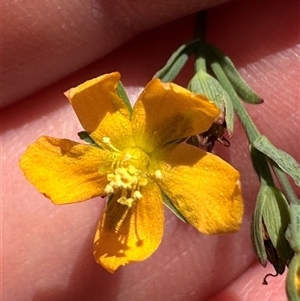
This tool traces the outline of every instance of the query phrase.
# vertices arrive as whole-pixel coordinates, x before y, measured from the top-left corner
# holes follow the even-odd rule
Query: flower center
[[[148,184],[148,177],[147,168],[150,164],[150,160],[146,153],[137,148],[129,148],[122,151],[119,150],[112,145],[109,138],[107,137],[102,139],[105,145],[111,152],[108,159],[110,166],[102,171],[107,173],[107,180],[109,181],[104,190],[107,195],[110,195],[121,191],[120,197],[117,201],[131,208],[134,203],[142,198],[142,193],[140,192],[140,188]]]

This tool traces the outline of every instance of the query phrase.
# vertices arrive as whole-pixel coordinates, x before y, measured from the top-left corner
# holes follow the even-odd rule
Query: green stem
[[[196,24],[194,34],[194,38],[199,39],[204,42],[206,40],[205,36],[206,32],[206,22],[207,16],[206,11],[201,11],[196,14]]]
[[[245,130],[249,140],[250,144],[251,144],[260,136],[259,132],[248,113],[242,104],[238,96],[227,77],[219,63],[215,60],[213,60],[211,64],[211,67],[217,78],[225,90],[226,90],[230,97],[232,101],[235,111],[239,118]]]
[[[204,43],[201,43],[201,41],[199,42],[194,55],[195,55],[195,69],[196,73],[202,70],[202,71],[206,72],[206,65],[205,52],[206,52]]]
[[[200,71],[201,70],[205,72],[206,72],[206,47],[204,41],[205,43],[206,23],[206,11],[202,11],[196,14],[196,23],[194,35],[195,38],[199,39],[194,55],[195,55],[195,67],[196,73]]]
[[[239,118],[247,134],[250,145],[261,135],[253,122],[251,118],[242,104],[238,96],[220,65],[216,60],[212,59],[211,67],[217,78],[223,87],[227,92],[231,98],[235,111]],[[285,194],[290,204],[299,204],[298,199],[287,178],[286,174],[279,168],[275,162],[271,165],[280,183],[281,187]]]

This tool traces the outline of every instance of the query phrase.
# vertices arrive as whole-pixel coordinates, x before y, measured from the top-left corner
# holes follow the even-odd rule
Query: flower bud
[[[289,206],[283,193],[275,187],[262,184],[257,197],[256,205],[253,216],[251,228],[251,237],[254,250],[261,264],[265,267],[268,261],[273,265],[277,273],[282,274],[294,253],[285,237],[285,233],[289,224],[290,220]]]

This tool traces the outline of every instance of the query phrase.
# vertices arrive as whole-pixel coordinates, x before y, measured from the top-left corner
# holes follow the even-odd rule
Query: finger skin
[[[249,238],[249,224],[258,187],[257,179],[251,168],[246,140],[241,127],[238,123],[230,148],[223,149],[220,155],[231,162],[242,174],[242,182],[246,205],[243,227],[238,234],[217,236],[205,236],[178,220],[166,210],[166,228],[161,246],[147,261],[130,265],[111,275],[95,263],[92,257],[92,245],[95,228],[104,206],[103,200],[98,198],[79,204],[64,206],[55,206],[37,192],[23,177],[18,167],[18,160],[27,145],[43,134],[76,140],[76,133],[82,129],[71,107],[61,93],[86,79],[118,69],[133,101],[157,69],[161,67],[173,49],[188,38],[193,29],[193,22],[185,19],[148,32],[133,40],[105,58],[32,96],[5,109],[2,113],[2,217],[3,299],[8,301],[115,300],[203,300],[225,288],[233,279],[241,279],[241,283],[235,287],[235,292],[255,277],[261,278],[261,273],[246,273],[244,277],[240,277],[255,260]],[[235,60],[245,79],[266,101],[260,106],[247,106],[258,127],[278,146],[292,155],[299,161],[299,81],[297,49],[298,38],[291,28],[297,24],[298,16],[295,7],[296,0],[274,2],[270,0],[263,2],[232,3],[209,11],[209,37]],[[261,291],[259,299],[255,299],[255,289],[249,290],[249,300],[264,300],[272,289]],[[191,66],[178,81],[185,85],[192,71]],[[233,17],[239,15],[239,27]],[[153,45],[159,45],[159,49],[153,53]],[[266,32],[265,26],[273,28]],[[258,49],[254,47],[255,43],[259,44]],[[239,35],[242,27],[243,36]]]
[[[101,57],[142,31],[146,30],[198,11],[226,1],[227,0],[204,0],[200,1],[194,0],[183,1],[179,0],[165,1],[155,0],[150,2],[139,0],[134,1],[126,0],[113,1],[99,0],[77,0],[73,1],[63,0],[50,1],[46,0],[16,1],[4,0],[2,7],[2,44],[1,49],[3,65],[1,69],[2,99],[1,106],[5,106],[58,80]]]
[[[265,269],[258,264],[254,264],[240,277],[234,281],[223,290],[215,295],[205,300],[208,301],[246,301],[250,300],[267,301],[286,301],[287,299],[284,293],[285,289],[285,281],[286,273],[282,275],[278,275],[277,277],[267,277],[266,279],[269,285],[263,285],[263,280],[265,276],[269,273],[274,275],[274,269],[269,266]]]

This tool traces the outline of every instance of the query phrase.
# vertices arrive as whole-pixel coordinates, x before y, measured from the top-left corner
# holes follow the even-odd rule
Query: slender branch
[[[231,98],[235,111],[239,118],[245,130],[249,140],[250,144],[252,143],[261,135],[252,120],[248,113],[242,104],[238,96],[227,77],[219,63],[217,61],[213,60],[211,64],[211,67],[220,83],[227,92]]]
[[[242,104],[238,96],[227,77],[222,68],[216,60],[211,63],[211,68],[212,68],[216,76],[223,87],[227,92],[231,98],[235,110],[247,134],[250,145],[261,135],[252,120],[250,116]],[[275,162],[268,160],[273,169],[280,183],[280,185],[286,196],[290,204],[295,204],[299,205],[298,199],[286,175],[278,166]]]
[[[195,38],[199,39],[199,42],[197,43],[197,47],[194,54],[195,56],[195,69],[196,73],[201,70],[205,72],[206,72],[206,47],[204,41],[205,43],[206,37],[206,24],[207,16],[206,11],[202,11],[197,13],[196,18],[196,23],[194,35]]]
[[[203,11],[201,11],[196,14],[196,24],[194,34],[194,38],[200,39],[201,41],[205,41],[206,39],[206,28],[207,14],[205,10]]]

